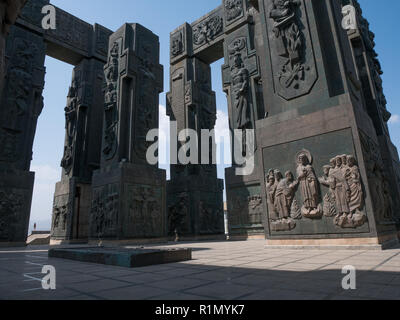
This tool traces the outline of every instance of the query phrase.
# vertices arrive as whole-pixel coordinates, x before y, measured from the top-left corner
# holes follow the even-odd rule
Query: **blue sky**
[[[163,130],[167,130],[167,123],[165,115],[165,94],[169,89],[169,33],[184,22],[192,22],[221,4],[222,0],[203,0],[199,1],[189,0],[84,0],[51,0],[52,4],[91,24],[98,23],[112,30],[117,30],[124,22],[139,23],[150,29],[160,37],[161,51],[161,62],[164,66],[165,92],[160,97],[161,126]],[[53,195],[56,182],[60,180],[61,174],[60,162],[63,152],[64,132],[64,108],[66,104],[66,98],[71,79],[72,66],[48,57],[46,63],[47,73],[44,94],[45,107],[39,120],[31,169],[37,172],[31,216],[31,225],[36,221],[39,229],[50,229]],[[400,72],[399,52],[400,46],[397,24],[400,1],[394,0],[375,1],[371,0],[360,0],[364,14],[370,22],[371,28],[376,34],[377,51],[385,73],[383,76],[385,93],[388,101],[388,108],[393,115],[390,125],[392,139],[396,146],[400,146],[400,92],[398,84]],[[226,97],[222,91],[221,70],[222,60],[212,64],[213,74],[213,88],[216,92],[218,113],[217,127],[221,130],[228,126]],[[218,169],[220,179],[225,174],[221,165]]]

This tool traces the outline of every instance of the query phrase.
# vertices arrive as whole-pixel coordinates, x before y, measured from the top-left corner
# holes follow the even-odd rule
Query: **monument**
[[[391,117],[383,90],[382,70],[375,47],[374,36],[357,0],[223,0],[220,6],[192,24],[186,23],[171,32],[170,91],[167,95],[167,112],[172,122],[172,133],[190,129],[197,134],[198,152],[205,144],[209,151],[192,161],[194,154],[186,149],[192,137],[178,139],[173,133],[171,143],[171,180],[166,182],[166,173],[148,160],[147,153],[153,142],[147,141],[149,130],[158,129],[158,100],[164,86],[158,37],[139,24],[125,24],[115,33],[97,24],[93,26],[57,8],[57,29],[44,30],[41,25],[43,6],[49,4],[49,0],[28,0],[18,20],[15,20],[25,1],[1,1],[0,68],[1,92],[0,127],[0,245],[20,245],[26,243],[34,179],[30,166],[37,121],[43,107],[44,62],[46,54],[75,66],[65,107],[65,138],[61,180],[56,187],[52,225],[52,243],[84,241],[150,241],[164,239],[169,235],[179,239],[208,239],[223,236],[223,181],[218,179],[214,156],[215,137],[201,135],[203,129],[213,130],[216,120],[216,98],[212,90],[210,64],[222,58],[226,61],[222,68],[223,87],[228,99],[230,131],[242,133],[242,137],[233,139],[232,150],[241,150],[241,155],[249,159],[255,153],[254,170],[245,176],[236,174],[243,166],[232,153],[233,166],[225,171],[230,233],[232,239],[267,238],[267,245],[323,245],[386,246],[398,244],[400,187],[400,162],[397,150],[391,141],[387,123]],[[354,8],[354,25],[346,26],[341,22],[349,17],[348,4]]]
[[[390,118],[382,88],[381,69],[374,47],[373,36],[356,0],[350,3],[357,9],[357,30],[347,30],[342,27],[343,8],[349,1],[308,0],[262,0],[258,1],[224,0],[222,5],[191,25],[185,24],[171,33],[171,90],[169,101],[171,119],[190,126],[190,119],[202,118],[191,107],[194,94],[189,82],[196,73],[190,70],[190,63],[207,64],[223,57],[226,61],[222,71],[225,90],[228,96],[230,125],[231,130],[255,129],[256,168],[251,175],[239,176],[234,172],[241,165],[233,161],[234,167],[226,170],[226,182],[230,229],[232,238],[260,237],[265,232],[268,245],[378,245],[387,246],[398,243],[396,224],[399,193],[399,159],[397,151],[390,139],[386,123]],[[180,195],[192,165],[174,167],[169,189]],[[196,215],[185,212],[191,224],[197,226]],[[215,186],[219,185],[215,176],[202,174]],[[189,211],[193,209],[180,200],[180,205]],[[232,141],[245,144],[250,141],[244,136],[244,141]]]
[[[104,119],[100,169],[94,172],[92,183],[92,196],[89,238],[93,240],[137,240],[167,237],[166,197],[166,172],[155,165],[149,165],[147,158],[147,151],[151,144],[146,138],[148,131],[159,127],[159,93],[163,91],[163,68],[159,63],[159,38],[140,24],[126,24],[110,36],[108,58],[104,70],[106,85],[104,100]]]

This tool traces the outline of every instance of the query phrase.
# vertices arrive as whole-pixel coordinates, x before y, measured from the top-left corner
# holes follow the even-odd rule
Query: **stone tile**
[[[245,295],[255,293],[258,289],[253,287],[247,286],[239,285],[228,282],[220,281],[222,282],[211,283],[213,284],[203,286],[198,288],[191,289],[184,292],[189,294],[205,296],[214,298],[218,300],[232,300],[237,299]]]
[[[209,300],[213,300],[212,298],[195,295],[182,293],[180,292],[172,292],[165,295],[158,296],[150,299],[150,300],[154,300],[173,301],[190,301]]]
[[[173,280],[174,281],[168,280],[153,282],[151,284],[151,286],[172,291],[181,291],[197,287],[208,284],[211,282],[208,280],[195,279],[191,278],[180,277]]]
[[[69,283],[69,284],[65,286],[70,289],[76,290],[82,293],[90,293],[97,292],[103,290],[108,290],[116,288],[120,288],[125,287],[129,285],[129,283],[121,281],[107,279],[103,279],[101,280],[97,280],[85,282],[73,283]]]
[[[139,273],[133,275],[117,277],[114,279],[121,281],[136,284],[145,284],[149,283],[149,284],[153,282],[176,278],[179,277],[179,274],[171,275],[164,275],[152,273]]]
[[[57,283],[68,284],[72,284],[77,283],[94,281],[102,279],[99,277],[94,275],[84,274],[77,274],[70,276],[60,276],[60,274],[57,274],[56,279]]]
[[[177,276],[181,277],[185,276],[188,276],[193,274],[197,274],[202,273],[207,271],[205,270],[197,269],[193,268],[189,268],[183,269],[185,268],[181,268],[177,269],[171,269],[153,273],[166,276],[172,276],[170,277]]]
[[[295,291],[291,290],[273,289],[267,289],[248,295],[242,298],[242,300],[312,300],[310,301],[319,300],[323,300],[327,298],[326,294],[307,292]]]
[[[118,289],[114,289],[101,291],[94,294],[98,298],[110,300],[144,300],[160,296],[168,295],[169,291],[158,288],[151,287],[143,285],[136,285],[134,286],[126,287]]]
[[[189,276],[192,279],[197,279],[209,281],[229,281],[235,278],[242,276],[242,273],[234,272],[227,270],[223,269],[221,270],[215,271],[211,271],[198,274],[193,274]]]
[[[241,268],[258,269],[271,269],[280,265],[282,265],[282,262],[265,261],[262,261],[258,262],[252,262],[240,265]]]

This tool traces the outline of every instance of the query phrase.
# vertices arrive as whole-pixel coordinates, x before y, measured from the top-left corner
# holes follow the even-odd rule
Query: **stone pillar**
[[[206,154],[202,156],[202,149],[201,130],[214,130],[216,120],[216,103],[215,94],[211,88],[211,70],[209,64],[204,62],[193,55],[192,26],[185,24],[171,33],[171,53],[170,86],[171,90],[167,95],[167,113],[171,121],[171,179],[168,183],[167,191],[168,199],[169,235],[177,235],[181,238],[205,236],[223,234],[224,230],[223,201],[223,181],[217,178],[217,169],[212,154],[216,147],[214,134],[207,137],[209,141],[204,141],[203,145],[208,146],[208,151],[204,150]],[[178,156],[179,152],[183,154],[183,146],[190,141],[178,141],[178,134],[187,129],[191,129],[199,137],[190,137],[197,140],[194,145],[198,150],[191,149],[186,155],[191,157],[190,163],[182,163]],[[198,156],[193,155],[197,151]]]
[[[4,84],[5,61],[6,39],[11,27],[15,22],[21,10],[25,4],[27,0],[1,0],[0,3],[0,95]]]
[[[225,2],[224,9],[226,20],[226,32],[224,44],[225,64],[222,69],[224,89],[228,96],[229,116],[229,125],[233,136],[235,130],[244,132],[242,141],[233,140],[232,150],[240,148],[245,152],[250,139],[244,134],[246,129],[255,131],[257,120],[263,119],[265,114],[262,95],[262,89],[260,80],[261,76],[258,57],[254,46],[256,18],[251,8],[247,2],[243,2],[240,6],[232,6]],[[264,229],[263,225],[265,218],[263,210],[257,159],[255,159],[254,171],[250,174],[245,176],[237,175],[236,169],[240,168],[235,157],[232,157],[233,167],[226,169],[225,176],[227,192],[228,214],[231,238],[249,238],[264,237]],[[257,142],[254,143],[255,150],[257,150]]]
[[[176,230],[180,236],[204,236],[223,233],[223,201],[222,196],[224,181],[217,179],[217,168],[213,161],[212,153],[215,148],[215,136],[210,137],[208,143],[204,141],[209,147],[208,164],[201,162],[202,155],[201,146],[201,130],[206,129],[210,131],[214,129],[216,120],[216,105],[215,94],[211,89],[211,70],[209,65],[196,58],[189,58],[181,61],[171,66],[171,91],[168,95],[168,102],[167,113],[172,121],[176,122],[176,131],[171,129],[171,159],[178,161],[171,165],[171,179],[168,183],[169,234],[174,234]],[[179,162],[178,153],[186,142],[179,142],[177,134],[186,129],[193,129],[199,138],[197,142],[198,152],[198,157],[193,159],[193,163],[187,165]]]
[[[104,119],[103,138],[101,154],[101,168],[94,173],[92,183],[92,200],[90,222],[90,238],[94,240],[99,239],[118,240],[162,238],[166,236],[166,174],[164,170],[159,170],[156,165],[150,165],[146,158],[147,149],[151,146],[152,142],[146,142],[146,136],[149,130],[158,129],[159,123],[158,111],[159,103],[158,95],[163,89],[163,69],[159,62],[159,38],[150,31],[138,24],[125,24],[110,37],[108,59],[105,69],[106,87],[104,109]]]
[[[388,205],[392,200],[383,171],[383,163],[376,129],[364,103],[362,86],[357,77],[357,72],[346,30],[341,27],[343,19],[340,2],[326,0],[293,1],[259,0],[260,33],[256,37],[256,48],[260,58],[264,96],[267,118],[256,121],[258,154],[264,209],[268,214],[265,226],[268,244],[344,244],[389,245],[397,242],[396,229]]]
[[[34,173],[29,171],[32,158],[33,139],[36,129],[37,121],[43,107],[42,90],[43,92],[45,70],[44,65],[46,46],[42,37],[14,25],[7,39],[6,48],[6,63],[7,67],[3,90],[1,97],[0,120],[0,243],[25,244],[28,230],[34,178]]]
[[[383,161],[382,168],[387,181],[385,193],[390,194],[393,202],[386,205],[393,215],[399,226],[400,224],[400,213],[395,208],[400,208],[400,199],[398,196],[400,193],[400,162],[397,149],[391,140],[388,127],[388,122],[391,118],[391,114],[387,108],[387,102],[384,94],[382,76],[383,72],[375,48],[375,34],[370,30],[368,21],[363,16],[362,10],[357,0],[352,0],[351,4],[355,7],[357,16],[357,29],[348,31],[349,39],[352,47],[354,60],[357,67],[357,74],[362,86],[363,97],[365,102],[366,110],[373,122],[379,142],[379,146]]]
[[[62,180],[57,184],[54,199],[52,226],[52,242],[63,241],[87,240],[89,235],[89,219],[91,204],[91,181],[93,171],[100,167],[101,140],[103,121],[103,103],[104,63],[95,59],[85,59],[73,70],[72,83],[68,95],[65,109],[66,127],[66,134],[64,152],[61,162],[62,172]]]

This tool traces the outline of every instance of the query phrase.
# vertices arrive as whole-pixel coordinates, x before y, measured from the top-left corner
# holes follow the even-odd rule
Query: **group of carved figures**
[[[269,170],[266,180],[266,188],[268,209],[272,231],[290,231],[296,228],[296,221],[303,218],[314,219],[320,219],[324,216],[333,218],[335,225],[342,228],[356,228],[362,226],[368,219],[363,211],[364,205],[364,192],[360,173],[355,157],[350,155],[342,155],[331,159],[330,164],[323,167],[324,176],[318,179],[312,164],[312,157],[309,151],[303,150],[297,154],[297,178],[289,171],[285,173],[285,179],[279,170]],[[321,185],[330,188],[321,202]],[[301,209],[295,196],[298,190],[300,191],[302,202]]]

